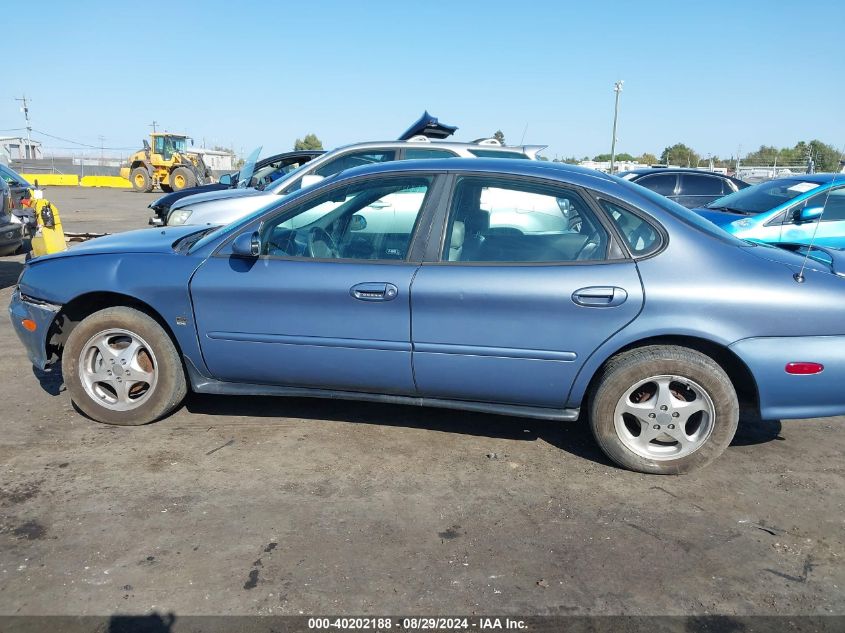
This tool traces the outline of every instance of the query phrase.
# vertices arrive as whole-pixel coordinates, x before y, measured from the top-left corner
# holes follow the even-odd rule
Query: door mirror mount
[[[259,257],[261,253],[261,242],[259,233],[256,231],[249,233],[243,233],[237,236],[232,243],[232,254],[241,257],[255,258]]]
[[[218,183],[223,185],[230,186],[232,185],[232,174],[224,174],[219,177]]]

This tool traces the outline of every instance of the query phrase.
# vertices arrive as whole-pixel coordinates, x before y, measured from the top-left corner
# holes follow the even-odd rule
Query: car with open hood
[[[167,225],[223,225],[268,205],[278,204],[280,198],[344,170],[358,166],[402,160],[449,158],[494,158],[535,159],[544,146],[526,145],[515,147],[503,146],[495,139],[481,139],[468,143],[445,141],[458,128],[440,123],[437,118],[425,112],[422,117],[401,134],[399,140],[358,143],[341,147],[326,153],[282,177],[262,189],[251,188],[212,192],[186,197],[173,204],[167,219]]]
[[[324,150],[298,150],[274,155],[258,160],[261,148],[259,147],[248,157],[239,171],[221,176],[217,182],[181,190],[163,195],[149,205],[155,214],[148,220],[151,225],[164,225],[172,205],[179,200],[192,195],[225,190],[251,188],[264,189],[271,183],[316,157],[324,153]]]
[[[33,364],[42,371],[60,365],[69,395],[80,411],[101,423],[141,425],[167,416],[188,393],[271,395],[346,399],[451,408],[572,423],[583,419],[608,457],[626,468],[649,473],[682,473],[714,461],[732,441],[742,403],[766,419],[845,415],[845,273],[837,252],[796,251],[741,241],[681,206],[623,179],[576,167],[534,160],[453,159],[400,161],[350,169],[290,195],[225,227],[181,226],[111,235],[26,263],[9,306],[12,323]],[[169,272],[150,284],[150,268]],[[514,224],[513,216],[544,216]],[[545,219],[557,209],[556,224]]]

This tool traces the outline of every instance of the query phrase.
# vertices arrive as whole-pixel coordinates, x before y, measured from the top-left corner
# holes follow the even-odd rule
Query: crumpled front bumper
[[[13,328],[26,348],[28,356],[34,366],[42,370],[46,369],[52,360],[47,355],[47,337],[52,323],[61,306],[27,297],[21,294],[19,289],[15,289],[9,307],[9,313]],[[24,320],[35,324],[34,329],[29,329],[23,325]]]

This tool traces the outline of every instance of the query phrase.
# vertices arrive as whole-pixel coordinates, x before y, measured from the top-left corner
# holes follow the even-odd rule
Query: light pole
[[[616,137],[619,101],[619,96],[622,91],[624,82],[622,79],[614,83],[615,101],[614,117],[613,124],[612,141],[610,167],[610,173],[613,174],[615,161],[615,155]]]

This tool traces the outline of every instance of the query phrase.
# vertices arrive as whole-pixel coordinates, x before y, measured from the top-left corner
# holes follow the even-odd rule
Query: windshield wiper
[[[177,241],[174,245],[174,250],[180,254],[188,252],[192,246],[202,238],[212,232],[217,230],[220,226],[211,226],[204,230],[186,236]]]
[[[749,211],[735,208],[727,206],[707,206],[706,208],[714,210],[725,211],[736,214],[741,215],[756,215],[758,212]]]

